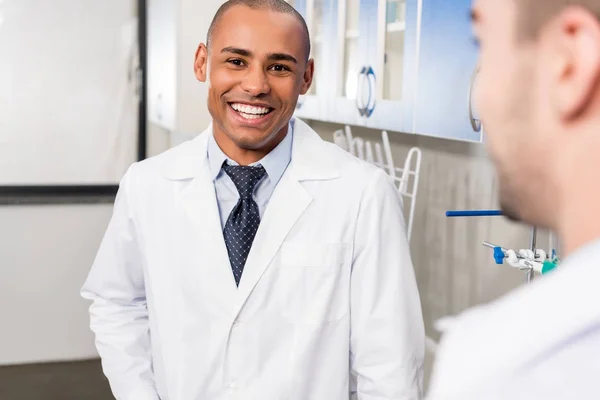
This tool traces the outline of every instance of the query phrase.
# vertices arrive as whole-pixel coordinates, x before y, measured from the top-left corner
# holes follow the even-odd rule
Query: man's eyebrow
[[[226,47],[221,50],[221,53],[230,53],[246,57],[252,57],[252,53],[248,50],[234,47],[229,46],[231,47]]]
[[[285,53],[272,53],[267,56],[268,60],[273,61],[287,61],[298,64],[298,62],[295,57]]]
[[[294,63],[298,63],[297,59],[290,54],[282,53],[271,53],[266,56],[269,61],[286,61]],[[229,53],[251,58],[254,54],[250,51],[245,49],[229,46],[222,49],[220,53]]]

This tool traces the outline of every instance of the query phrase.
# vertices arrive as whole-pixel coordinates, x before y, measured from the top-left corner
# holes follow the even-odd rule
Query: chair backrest
[[[399,168],[395,167],[388,135],[387,131],[382,131],[382,141],[373,143],[365,140],[359,137],[353,137],[350,126],[345,125],[344,131],[338,130],[334,132],[334,143],[360,159],[364,160],[385,170],[403,198],[404,199],[410,199],[408,207],[406,201],[404,201],[405,212],[407,219],[407,233],[409,242],[412,234],[415,206],[418,187],[422,153],[420,149],[416,147],[411,148],[405,160],[403,168]]]

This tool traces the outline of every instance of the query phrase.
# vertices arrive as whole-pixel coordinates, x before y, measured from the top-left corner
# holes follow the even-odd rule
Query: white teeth
[[[246,118],[253,119],[249,117],[260,117],[268,113],[270,109],[266,107],[256,107],[238,103],[232,103],[231,106],[232,108],[241,114]]]
[[[259,115],[251,114],[247,114],[242,112],[238,112],[240,115],[247,119],[256,119],[260,118],[264,116],[264,114],[257,114]]]

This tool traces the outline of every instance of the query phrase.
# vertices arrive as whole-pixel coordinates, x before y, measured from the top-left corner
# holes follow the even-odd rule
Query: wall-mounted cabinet
[[[473,41],[469,16],[470,0],[290,0],[306,19],[311,32],[313,47],[312,55],[316,63],[316,74],[314,86],[309,93],[301,98],[296,114],[302,118],[468,141],[481,141],[482,129],[472,99],[477,81],[477,48]]]
[[[411,128],[412,106],[414,93],[411,77],[415,76],[417,31],[418,0],[289,0],[306,19],[312,38],[312,54],[316,67],[314,83],[309,93],[300,99],[296,115],[303,118],[382,129],[401,131]]]
[[[472,0],[423,0],[421,23],[415,108],[412,132],[425,135],[460,140],[480,142],[482,135],[482,128],[473,101],[473,95],[476,89],[478,68],[477,61],[477,47],[474,42],[469,14]]]

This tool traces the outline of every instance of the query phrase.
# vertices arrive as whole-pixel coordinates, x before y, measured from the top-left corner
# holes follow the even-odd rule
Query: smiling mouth
[[[250,120],[262,118],[272,112],[274,109],[270,107],[256,106],[252,106],[247,104],[239,103],[228,103],[231,108],[245,119]]]

